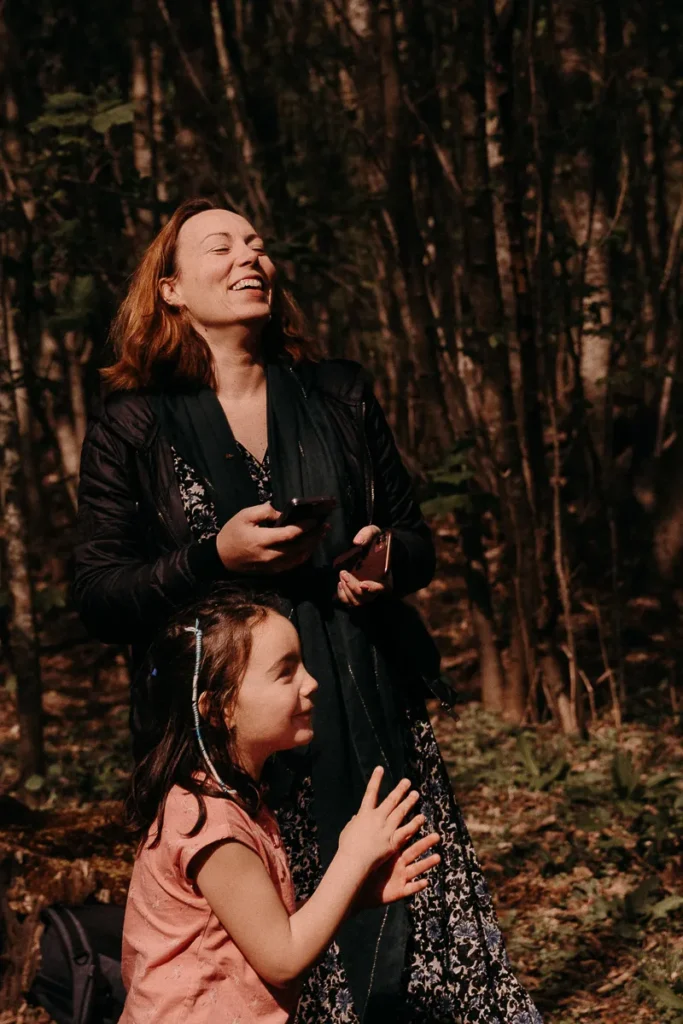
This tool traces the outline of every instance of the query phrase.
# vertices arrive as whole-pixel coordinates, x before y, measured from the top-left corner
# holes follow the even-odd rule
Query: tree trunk
[[[155,203],[153,193],[154,174],[152,124],[153,119],[152,102],[150,91],[149,43],[145,5],[145,0],[135,0],[131,30],[131,76],[130,93],[134,109],[133,134],[133,159],[135,168],[147,191],[146,197],[147,201],[138,211],[139,222],[145,226],[147,235],[151,234],[155,221]]]
[[[410,337],[412,352],[411,369],[418,397],[418,442],[426,463],[437,461],[450,448],[454,441],[440,377],[438,333],[430,304],[424,263],[427,256],[416,215],[411,180],[410,131],[402,98],[401,77],[396,47],[393,4],[388,0],[381,0],[376,11],[376,38],[379,51],[386,138],[385,153],[387,191],[385,203],[396,245],[397,260],[404,281],[412,326]]]
[[[24,487],[25,481],[19,439],[17,402],[12,380],[8,373],[10,358],[7,339],[14,330],[11,294],[3,266],[7,260],[6,239],[2,239],[0,254],[0,286],[2,294],[2,328],[0,332],[0,363],[3,378],[0,388],[0,451],[3,455],[0,470],[0,507],[2,514],[6,570],[11,603],[9,634],[11,661],[16,679],[17,711],[19,727],[18,759],[22,778],[44,772],[43,727],[38,635],[36,627],[33,584],[29,564],[29,535]]]
[[[263,180],[252,127],[249,123],[243,100],[226,41],[224,27],[218,0],[211,0],[210,9],[214,43],[225,96],[231,116],[234,133],[234,139],[239,153],[238,168],[242,185],[247,196],[250,209],[264,232],[272,229],[272,215]]]
[[[465,282],[462,299],[466,301],[465,314],[472,324],[470,347],[482,375],[480,412],[487,442],[485,457],[491,460],[494,468],[507,550],[506,577],[511,609],[511,644],[504,700],[504,714],[511,720],[521,722],[527,712],[527,695],[536,678],[534,617],[539,597],[532,510],[526,493],[506,346],[502,342],[503,309],[497,272],[496,245],[491,199],[485,128],[484,35],[484,13],[480,5],[472,0],[459,6],[459,51],[468,76],[462,78],[457,94],[461,159],[460,178],[463,194],[464,220]]]
[[[62,469],[62,479],[73,509],[77,510],[78,481],[80,468],[80,454],[82,442],[85,432],[85,406],[82,379],[77,379],[80,375],[80,365],[73,367],[70,383],[76,393],[77,401],[78,428],[76,428],[70,414],[69,403],[63,394],[65,382],[61,354],[58,342],[48,330],[44,329],[42,334],[40,364],[41,376],[59,385],[60,388],[46,389],[44,395],[44,404],[47,421],[57,443]],[[73,402],[73,390],[68,396]]]

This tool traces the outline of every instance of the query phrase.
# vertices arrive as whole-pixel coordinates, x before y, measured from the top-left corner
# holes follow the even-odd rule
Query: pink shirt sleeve
[[[249,815],[231,800],[215,797],[204,797],[206,808],[206,821],[200,832],[194,836],[186,836],[196,823],[199,811],[196,797],[183,791],[168,809],[172,819],[164,823],[164,831],[169,827],[165,838],[172,848],[170,852],[177,865],[181,877],[192,886],[195,880],[188,874],[193,859],[206,848],[222,841],[236,841],[254,851],[267,867],[267,856],[258,836],[257,827]]]

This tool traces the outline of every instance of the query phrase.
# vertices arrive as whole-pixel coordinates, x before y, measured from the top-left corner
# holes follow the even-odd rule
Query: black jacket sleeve
[[[392,528],[392,572],[396,596],[404,596],[426,586],[433,578],[436,566],[435,549],[430,529],[422,517],[408,473],[399,455],[393,435],[382,410],[369,385],[365,397],[365,430],[375,477],[375,522],[383,528]]]
[[[177,550],[153,557],[145,550],[148,527],[140,511],[141,488],[135,470],[135,452],[101,420],[93,420],[89,426],[82,452],[79,492],[78,539],[75,555],[73,596],[87,630],[104,642],[133,644],[147,641],[176,608],[199,596],[200,585],[221,577],[223,569],[216,548],[215,539],[191,543]]]

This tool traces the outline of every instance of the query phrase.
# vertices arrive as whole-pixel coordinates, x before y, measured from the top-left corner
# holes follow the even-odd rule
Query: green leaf
[[[649,908],[649,913],[653,920],[664,918],[671,912],[680,908],[683,904],[683,897],[676,895],[670,895],[655,904]]]
[[[632,761],[630,754],[620,749],[615,754],[612,764],[612,777],[615,788],[621,797],[628,799],[632,796],[638,784],[639,780]]]
[[[59,111],[70,110],[80,108],[86,108],[89,102],[88,97],[81,93],[74,91],[61,92],[47,96],[46,101],[46,110]]]
[[[657,985],[641,979],[640,984],[663,1006],[672,1009],[679,1009],[683,1010],[683,998],[668,986],[662,985]]]
[[[570,768],[569,762],[561,756],[556,759],[548,770],[537,777],[532,783],[532,788],[538,791],[542,791],[549,788],[553,783],[563,777]]]
[[[4,686],[5,690],[8,694],[12,696],[16,694],[17,688],[17,679],[15,674],[10,673],[5,676]]]
[[[522,733],[517,739],[517,748],[523,763],[529,774],[535,778],[541,778],[541,771],[531,748],[528,736]]]
[[[94,116],[91,123],[94,130],[100,134],[104,134],[112,127],[118,125],[132,123],[134,116],[134,107],[133,103],[116,103],[115,105],[106,107],[98,111]]]
[[[657,773],[646,780],[645,787],[649,789],[654,788],[667,782],[677,780],[681,776],[668,770]]]
[[[471,500],[469,495],[449,495],[426,500],[421,503],[421,507],[425,515],[432,517],[445,516],[458,509],[468,509],[471,505]]]
[[[41,775],[37,774],[33,774],[24,782],[24,788],[30,792],[38,792],[43,786],[45,782],[45,778]]]
[[[624,900],[624,910],[626,918],[631,921],[648,913],[648,906],[651,901],[652,894],[658,889],[660,884],[657,876],[652,876],[643,880],[631,893],[627,894]]]
[[[67,601],[67,589],[66,585],[53,585],[51,584],[36,592],[35,599],[36,610],[42,613],[46,613],[56,609],[62,609],[66,607]]]

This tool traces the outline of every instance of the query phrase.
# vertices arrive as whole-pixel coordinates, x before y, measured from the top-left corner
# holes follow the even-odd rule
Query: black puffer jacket
[[[104,642],[131,644],[140,652],[176,608],[195,599],[213,583],[231,578],[218,558],[215,540],[196,541],[191,536],[173,466],[172,452],[145,393],[118,392],[108,397],[91,419],[82,452],[79,498],[79,540],[75,554],[74,597],[87,630]],[[321,388],[340,438],[357,499],[358,528],[371,522],[394,530],[392,564],[396,594],[405,595],[428,584],[436,566],[431,534],[422,517],[388,424],[374,396],[369,379],[359,365],[342,359],[300,364],[296,371],[306,391]]]

